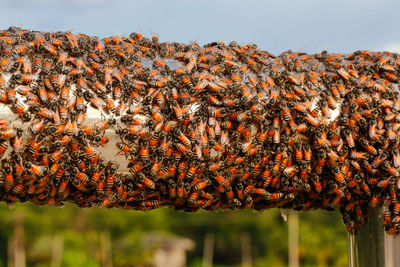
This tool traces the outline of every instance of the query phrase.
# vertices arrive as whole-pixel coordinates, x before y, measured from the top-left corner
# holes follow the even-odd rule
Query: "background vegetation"
[[[288,266],[288,232],[287,223],[282,218],[280,210],[274,209],[259,213],[251,211],[230,211],[185,213],[163,208],[148,212],[142,212],[112,209],[80,209],[69,204],[64,207],[39,207],[25,203],[10,207],[2,203],[0,207],[0,266],[7,266],[7,249],[14,233],[15,214],[23,215],[24,235],[24,242],[27,266],[50,266],[53,251],[61,239],[63,246],[60,266],[102,266],[101,253],[101,240],[104,235],[111,237],[112,260],[113,266],[151,266],[152,260],[151,248],[145,246],[143,240],[146,235],[152,234],[169,235],[188,238],[194,241],[196,247],[187,253],[188,266],[201,266],[204,240],[207,234],[213,234],[215,238],[213,266],[241,266],[241,251],[240,236],[247,233],[251,240],[252,266]],[[300,214],[300,256],[301,266],[347,266],[347,244],[346,231],[337,212],[312,211]]]

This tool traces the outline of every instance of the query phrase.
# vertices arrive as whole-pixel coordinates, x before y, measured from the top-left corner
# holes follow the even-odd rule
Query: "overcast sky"
[[[158,34],[161,40],[187,42],[196,41],[202,44],[213,41],[228,41],[235,40],[242,44],[250,42],[258,44],[260,48],[278,54],[289,49],[311,53],[327,50],[331,52],[351,52],[359,49],[400,51],[400,1],[382,0],[308,0],[304,1],[294,0],[275,0],[271,1],[253,0],[158,0],[31,0],[0,0],[2,7],[0,14],[0,28],[5,29],[11,26],[20,26],[25,28],[46,31],[70,30],[103,37],[116,34],[124,35],[135,31],[147,35]]]

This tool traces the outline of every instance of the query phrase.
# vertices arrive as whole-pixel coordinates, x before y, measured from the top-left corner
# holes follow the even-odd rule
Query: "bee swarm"
[[[13,27],[0,33],[0,101],[16,118],[0,117],[0,197],[7,203],[30,201],[38,205],[62,205],[65,200],[86,208],[100,206],[144,210],[165,206],[187,211],[226,209],[249,209],[262,210],[275,207],[299,210],[320,209],[330,210],[339,209],[348,231],[355,232],[367,221],[370,207],[382,206],[385,229],[390,233],[398,233],[400,229],[399,135],[400,123],[399,81],[400,59],[399,54],[358,51],[351,54],[330,54],[325,52],[311,55],[289,51],[275,56],[250,44],[242,46],[234,42],[227,44],[217,42],[204,45],[160,42],[158,37],[146,38],[136,32],[124,37],[101,38],[67,32],[36,32]],[[91,122],[86,118],[91,111],[99,114],[98,121]],[[112,145],[107,133],[113,134],[118,140]],[[106,155],[115,150],[119,151],[117,155]]]

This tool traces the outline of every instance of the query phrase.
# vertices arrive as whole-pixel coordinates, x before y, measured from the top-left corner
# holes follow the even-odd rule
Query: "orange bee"
[[[41,177],[45,175],[47,171],[47,168],[44,166],[34,164],[30,163],[26,163],[25,166],[29,171],[31,173],[35,176],[37,177]]]
[[[230,183],[229,179],[226,178],[220,174],[216,174],[213,176],[215,176],[214,178],[220,185],[225,187],[226,188],[230,187]]]
[[[155,182],[148,178],[143,174],[141,173],[140,172],[138,177],[139,179],[143,184],[144,186],[151,189],[155,189],[156,187]]]

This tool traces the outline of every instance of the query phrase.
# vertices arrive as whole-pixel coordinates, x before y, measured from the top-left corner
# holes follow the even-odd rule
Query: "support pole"
[[[349,263],[349,267],[361,267],[365,266],[372,267],[394,267],[400,265],[400,236],[389,235],[384,231],[382,216],[382,208],[376,208],[371,210],[371,212],[368,224],[360,228],[359,232],[355,235],[349,234],[348,237]]]
[[[294,211],[289,211],[288,222],[288,231],[289,239],[288,237],[289,245],[288,243],[289,263],[289,267],[299,267],[299,223],[298,212]]]
[[[242,267],[250,267],[252,266],[251,249],[251,239],[249,234],[247,233],[243,233],[241,236],[241,242],[242,260]]]
[[[213,263],[213,259],[214,243],[214,235],[212,234],[207,234],[205,237],[204,243],[203,256],[203,262],[202,266],[205,267],[212,267]]]
[[[112,267],[112,251],[111,238],[109,232],[104,232],[102,233],[101,234],[101,247],[102,263],[102,267]]]
[[[59,267],[61,266],[63,250],[64,250],[64,239],[62,236],[56,235],[53,238],[53,243],[51,259],[51,267]]]
[[[20,267],[25,267],[26,265],[25,243],[24,240],[24,226],[23,224],[24,216],[22,212],[17,211],[14,215],[14,234],[12,244],[12,250],[10,254],[9,252],[9,256],[13,257],[13,260],[9,266]]]

